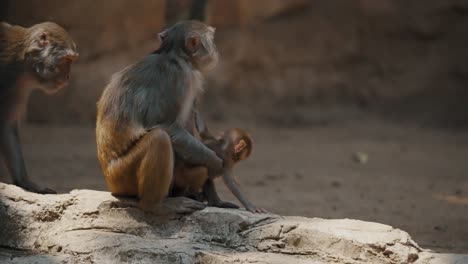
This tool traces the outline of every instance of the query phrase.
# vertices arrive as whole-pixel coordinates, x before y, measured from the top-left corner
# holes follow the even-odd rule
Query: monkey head
[[[26,64],[27,70],[32,71],[38,84],[39,88],[43,90],[47,93],[53,93],[64,87],[68,84],[70,77],[71,65],[78,57],[76,45],[64,28],[54,23],[50,22],[47,22],[35,25],[29,29],[28,39],[25,40],[25,52],[24,57]]]
[[[230,129],[224,132],[219,138],[219,139],[222,144],[222,149],[228,152],[228,154],[234,163],[247,159],[250,155],[252,151],[253,145],[253,141],[251,136],[245,131],[241,129],[236,128]]]
[[[164,31],[158,34],[160,39],[161,46],[157,52],[169,52],[174,51],[183,57],[187,58],[196,69],[202,72],[208,72],[216,66],[219,59],[219,55],[215,44],[214,43],[214,38],[215,28],[207,25],[201,22],[191,20],[193,21],[184,21],[177,23]]]

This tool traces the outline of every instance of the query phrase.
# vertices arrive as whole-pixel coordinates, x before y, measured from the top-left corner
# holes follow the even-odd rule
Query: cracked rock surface
[[[451,264],[468,263],[468,255],[446,254],[439,254],[421,249],[406,232],[383,224],[347,219],[328,220],[319,218],[285,217],[269,214],[254,214],[241,210],[233,210],[210,208],[186,216],[176,215],[163,217],[147,214],[125,202],[120,201],[106,192],[86,190],[75,190],[68,194],[54,195],[42,195],[26,192],[15,186],[0,183],[0,263],[207,263],[212,264],[223,263],[379,263]]]

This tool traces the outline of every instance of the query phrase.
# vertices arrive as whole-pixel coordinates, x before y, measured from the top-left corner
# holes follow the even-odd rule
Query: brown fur
[[[202,141],[212,150],[213,150],[220,156],[224,157],[225,166],[232,168],[239,162],[248,158],[252,152],[253,144],[253,140],[249,133],[241,129],[236,128],[225,131],[220,136],[215,139],[206,139]],[[180,195],[193,197],[197,197],[206,181],[207,181],[209,177],[207,168],[202,166],[190,166],[181,162],[176,165],[174,176],[174,186],[173,195],[177,196]],[[215,174],[215,178],[221,176]]]
[[[17,79],[29,79],[28,83],[29,89],[36,88],[41,89],[47,93],[53,93],[67,85],[69,76],[71,63],[79,57],[76,45],[69,35],[63,28],[56,24],[51,22],[46,22],[27,28],[0,22],[0,66],[2,69],[2,81],[13,81]],[[15,75],[15,79],[8,79]]]
[[[35,25],[29,28],[15,26],[1,22],[0,27],[0,150],[15,184],[28,190],[48,194],[51,190],[41,188],[28,180],[19,141],[18,124],[26,109],[27,102],[32,89],[40,89],[49,94],[59,90],[68,84],[72,62],[78,58],[75,43],[64,29],[55,23],[47,22]]]

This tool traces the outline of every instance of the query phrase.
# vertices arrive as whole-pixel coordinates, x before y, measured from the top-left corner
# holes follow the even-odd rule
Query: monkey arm
[[[217,156],[215,152],[206,147],[203,143],[198,140],[193,136],[190,133],[177,123],[173,123],[173,124],[166,128],[166,130],[171,138],[172,143],[174,151],[180,156],[183,161],[196,165],[206,165],[209,169],[217,171],[221,170],[223,161]]]
[[[223,175],[223,179],[226,185],[230,190],[238,199],[244,206],[248,211],[256,213],[266,213],[266,210],[262,208],[258,208],[253,205],[246,197],[243,192],[241,192],[240,188],[236,181],[234,179],[232,175],[232,168],[226,168],[224,171]]]
[[[203,187],[203,194],[208,202],[208,206],[211,206],[223,208],[240,208],[237,205],[229,202],[222,201],[219,197],[216,190],[214,182],[212,179],[207,179]]]
[[[194,107],[194,116],[195,126],[200,136],[202,143],[210,149],[214,151],[217,155],[223,159],[223,162],[226,162],[226,156],[225,158],[222,151],[220,148],[220,144],[218,139],[214,137],[208,128],[199,111]],[[213,173],[209,172],[211,173],[209,174],[213,176]]]
[[[5,120],[1,120],[0,129],[0,151],[3,155],[4,160],[8,170],[9,171],[15,185],[19,186],[29,191],[40,193],[57,193],[51,189],[45,188],[41,188],[29,180],[27,174],[19,137],[19,131],[18,126],[16,123],[12,125],[8,124]]]
[[[198,131],[202,140],[205,141],[217,141],[216,139],[209,130],[206,124],[199,111],[197,111],[199,110],[194,108],[194,112],[195,124]]]
[[[27,178],[24,160],[20,145],[18,134],[18,130],[17,125],[10,125],[5,123],[0,126],[0,149],[3,154],[4,159],[7,167],[13,179],[14,184],[21,186],[21,184],[27,181]]]

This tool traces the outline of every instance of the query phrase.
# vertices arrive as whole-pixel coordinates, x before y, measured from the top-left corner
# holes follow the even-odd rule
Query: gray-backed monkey
[[[34,89],[38,88],[49,94],[54,93],[68,84],[72,62],[79,58],[75,43],[64,29],[55,23],[47,22],[35,25],[29,28],[25,28],[0,22],[0,153],[15,184],[27,190],[39,193],[56,193],[49,189],[40,187],[28,179],[20,143],[18,128],[20,117],[25,111],[30,92]]]
[[[194,110],[194,100],[202,92],[203,74],[213,68],[218,60],[218,53],[214,41],[214,28],[197,21],[184,21],[176,24],[159,34],[161,45],[156,51],[134,64],[115,74],[105,89],[98,103],[97,125],[96,132],[98,157],[109,189],[115,196],[136,196],[139,200],[139,206],[144,210],[153,211],[167,195],[173,179],[174,156],[190,164],[198,164],[206,166],[210,171],[217,172],[222,170],[223,160],[185,129],[186,124]],[[167,198],[164,204],[177,212],[190,212],[206,207],[203,203],[185,198]]]

